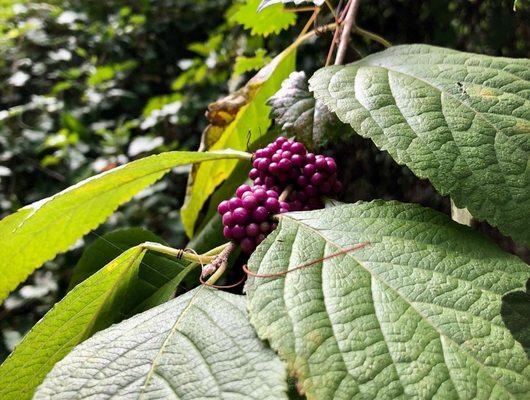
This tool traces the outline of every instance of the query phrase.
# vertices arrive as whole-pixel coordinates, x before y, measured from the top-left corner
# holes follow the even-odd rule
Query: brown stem
[[[236,244],[233,242],[229,242],[225,248],[216,256],[210,264],[204,266],[201,273],[202,277],[212,275],[207,282],[209,284],[214,284],[217,280],[224,272],[226,268],[228,263],[228,259],[233,250],[236,248]]]
[[[344,61],[348,45],[351,32],[355,24],[356,17],[358,9],[360,4],[360,0],[349,0],[349,7],[344,21],[344,25],[342,30],[339,44],[335,61],[335,65],[341,65]]]
[[[280,195],[278,200],[281,202],[281,201],[285,201],[293,189],[292,185],[288,185]]]

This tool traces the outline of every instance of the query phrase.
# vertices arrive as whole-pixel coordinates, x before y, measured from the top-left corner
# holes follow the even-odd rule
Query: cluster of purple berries
[[[303,144],[284,137],[279,137],[264,148],[256,151],[253,158],[253,167],[249,173],[249,177],[253,182],[253,187],[243,184],[236,190],[236,196],[219,204],[218,211],[222,217],[222,221],[224,228],[223,233],[226,238],[239,242],[244,253],[251,254],[256,247],[276,226],[272,218],[276,214],[291,211],[309,210],[322,208],[323,204],[321,199],[322,195],[334,195],[341,191],[342,186],[337,177],[337,166],[333,158],[307,152]]]

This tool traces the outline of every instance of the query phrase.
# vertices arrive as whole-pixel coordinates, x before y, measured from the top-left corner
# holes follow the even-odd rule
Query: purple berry
[[[241,225],[234,225],[231,229],[231,233],[233,238],[237,240],[240,240],[244,238],[245,236],[245,228]]]
[[[256,222],[262,222],[266,220],[268,216],[268,212],[266,208],[262,206],[258,206],[252,213],[252,219]]]
[[[316,168],[314,164],[306,164],[303,169],[303,172],[305,176],[309,178],[310,177],[316,173]]]
[[[219,204],[217,209],[219,214],[223,215],[225,213],[230,211],[230,207],[229,202],[228,200],[225,200],[220,203]]]
[[[226,225],[223,229],[223,236],[227,239],[231,239],[233,238],[231,228],[227,226]]]
[[[258,224],[254,223],[250,223],[246,228],[245,231],[247,236],[252,237],[253,237],[257,236],[260,232],[260,227]]]
[[[241,207],[242,205],[242,200],[238,198],[234,197],[229,200],[229,203],[231,211],[233,211],[237,208]]]
[[[276,198],[280,197],[279,196],[278,192],[272,189],[270,189],[266,191],[266,195],[270,198],[271,197]]]
[[[324,175],[318,172],[311,177],[311,182],[313,185],[318,187],[318,186],[323,184],[325,179]]]
[[[257,207],[258,203],[255,197],[251,194],[248,195],[242,199],[242,202],[243,206],[246,210],[251,211]]]
[[[305,161],[303,156],[299,154],[294,154],[291,158],[291,160],[292,164],[298,167],[301,167]]]
[[[271,230],[271,224],[270,224],[267,222],[262,222],[259,226],[259,228],[260,232],[264,234],[268,234]]]
[[[263,188],[259,188],[254,191],[254,196],[258,202],[258,203],[262,203],[267,199],[267,195],[266,190],[262,189]]]
[[[256,167],[260,172],[264,172],[268,170],[270,163],[270,161],[269,160],[265,158],[261,158],[258,163]]]
[[[235,223],[240,224],[244,224],[247,220],[249,216],[249,213],[246,209],[242,207],[237,207],[232,213],[232,217]]]
[[[315,160],[315,165],[318,170],[321,171],[325,171],[327,168],[327,164],[325,159],[323,158],[317,158],[316,162]]]
[[[249,238],[246,238],[242,240],[240,244],[241,248],[242,251],[247,254],[251,254],[254,250],[256,246],[255,241]]]
[[[267,210],[272,213],[276,213],[278,212],[280,207],[280,203],[277,199],[273,197],[269,197],[265,202],[264,205]]]
[[[259,244],[264,240],[265,240],[266,236],[263,234],[259,234],[261,235],[258,235],[256,239],[256,243]]]
[[[233,219],[232,214],[231,212],[226,212],[222,217],[222,224],[225,226],[231,226],[235,223]]]
[[[290,151],[295,154],[302,155],[304,155],[306,152],[305,146],[301,143],[297,142],[294,142],[291,146],[291,147]]]
[[[254,180],[258,178],[260,173],[259,172],[256,168],[252,168],[254,169],[251,169],[248,175],[250,179]]]
[[[316,156],[312,153],[307,153],[306,156],[306,160],[308,164],[312,164],[316,162]]]
[[[243,184],[239,186],[236,191],[236,196],[240,198],[242,198],[243,194],[250,191],[251,189],[251,187],[250,186],[246,184]]]

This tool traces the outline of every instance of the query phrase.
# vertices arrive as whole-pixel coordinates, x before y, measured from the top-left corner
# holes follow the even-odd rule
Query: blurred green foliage
[[[0,0],[0,188],[0,218],[20,207],[55,193],[89,176],[151,153],[167,150],[197,148],[207,121],[203,115],[208,103],[242,86],[250,75],[295,39],[310,14],[299,15],[295,25],[278,35],[268,35],[270,26],[257,19],[258,26],[239,26],[238,15],[250,12],[246,5],[259,3],[255,0],[110,0],[102,2],[77,0]],[[512,57],[529,56],[530,30],[527,2],[519,1],[515,12],[513,0],[382,0],[378,2],[362,2],[358,22],[361,27],[379,33],[393,43],[421,42],[464,50]],[[402,199],[430,204],[443,209],[444,203],[428,184],[418,181],[404,168],[398,166],[368,142],[356,138],[356,151],[341,155],[349,162],[345,179],[351,183],[345,194],[347,200],[376,197]],[[0,359],[66,290],[72,267],[79,258],[79,246],[38,271],[0,308],[0,326],[4,340],[0,340]],[[98,235],[119,227],[142,226],[155,232],[174,246],[182,245],[185,240],[179,215],[184,195],[187,170],[182,168],[139,195],[87,240],[92,242]],[[325,33],[316,43],[300,48],[297,67],[310,73],[324,64],[331,35]],[[348,58],[354,59],[381,49],[379,45],[354,36]],[[294,24],[294,15],[288,15],[282,24]],[[319,17],[316,25],[332,22]],[[336,146],[339,154],[346,146]]]

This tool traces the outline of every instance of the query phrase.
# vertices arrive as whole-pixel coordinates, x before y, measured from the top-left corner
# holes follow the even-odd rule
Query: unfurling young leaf
[[[261,0],[245,0],[244,4],[240,5],[236,12],[231,16],[229,20],[234,23],[238,23],[242,25],[247,29],[251,30],[251,35],[260,35],[266,37],[273,33],[277,34],[295,24],[296,20],[296,13],[285,12],[282,4],[276,4],[258,13],[258,7]]]
[[[351,132],[351,128],[339,121],[335,114],[331,113],[323,103],[319,100],[315,100],[314,96],[309,92],[308,81],[304,71],[300,72],[294,72],[283,82],[280,90],[273,96],[269,99],[268,103],[271,107],[271,115],[282,129],[290,135],[294,135],[300,140],[309,145],[319,145],[333,137],[340,136],[342,132]]]
[[[99,333],[76,348],[71,353],[55,366],[35,395],[36,400],[48,399],[61,400],[95,397],[99,399],[126,398],[192,399],[199,398],[223,399],[227,398],[286,399],[287,384],[285,366],[257,337],[248,321],[244,297],[235,295],[201,286],[173,300],[141,314]]]
[[[27,278],[31,272],[59,253],[64,252],[80,238],[98,226],[116,210],[118,206],[128,201],[136,194],[159,179],[176,166],[207,161],[248,158],[247,154],[239,151],[226,150],[211,152],[169,152],[140,159],[84,180],[55,195],[24,207],[0,221],[0,301],[6,298],[8,294]]]
[[[530,392],[530,364],[523,348],[512,336],[501,319],[501,302],[503,295],[523,288],[530,274],[530,268],[516,257],[505,253],[475,231],[451,221],[446,215],[420,206],[395,202],[375,201],[368,203],[347,204],[316,211],[283,214],[278,227],[253,254],[248,264],[251,271],[261,274],[279,273],[308,262],[317,261],[310,267],[299,269],[280,278],[250,278],[246,285],[250,318],[260,337],[271,345],[288,364],[291,374],[298,377],[298,385],[310,399],[364,398],[477,399],[524,398]],[[361,250],[351,251],[353,245],[365,243]]]
[[[326,67],[316,72],[310,80],[311,89],[342,122],[350,124],[360,135],[372,139],[380,149],[388,151],[397,162],[407,165],[417,176],[429,179],[437,190],[453,199],[458,208],[467,208],[475,218],[487,221],[503,233],[524,244],[530,244],[530,188],[530,121],[530,60],[502,58],[461,52],[425,45],[397,46],[369,56],[350,65]]]

